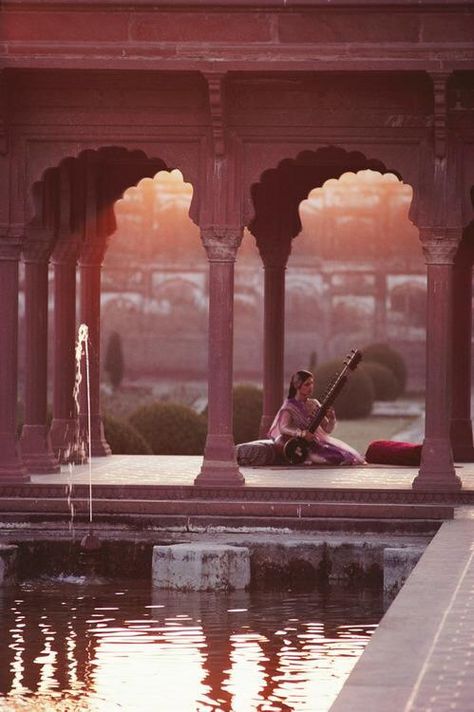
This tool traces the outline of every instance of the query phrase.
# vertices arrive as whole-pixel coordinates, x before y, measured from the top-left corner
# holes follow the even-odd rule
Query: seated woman
[[[316,399],[311,398],[314,387],[314,377],[310,371],[301,370],[292,375],[287,399],[283,403],[275,417],[268,434],[278,446],[283,446],[291,437],[303,438],[309,443],[309,451],[305,464],[313,463],[339,465],[356,465],[365,463],[363,456],[344,442],[329,435],[333,430],[336,424],[336,418],[334,408],[329,408],[325,417],[315,433],[311,433],[308,428],[320,404]]]

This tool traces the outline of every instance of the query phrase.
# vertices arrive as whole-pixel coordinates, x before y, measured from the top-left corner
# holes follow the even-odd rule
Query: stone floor
[[[446,712],[450,710],[469,712],[474,711],[474,508],[460,508],[455,520],[444,523],[427,548],[424,554],[382,620],[369,644],[332,707],[330,712]]]
[[[91,465],[71,466],[63,466],[60,474],[41,474],[31,476],[31,482],[54,484],[60,483],[87,484],[90,477],[93,484],[150,485],[192,485],[201,468],[202,456],[144,456],[114,455],[106,458],[93,458]],[[337,488],[352,489],[410,489],[417,472],[416,467],[389,467],[382,465],[349,467],[307,466],[296,467],[290,466],[247,468],[240,468],[245,478],[246,485],[254,487]],[[456,464],[456,471],[463,483],[463,489],[474,491],[474,463]]]

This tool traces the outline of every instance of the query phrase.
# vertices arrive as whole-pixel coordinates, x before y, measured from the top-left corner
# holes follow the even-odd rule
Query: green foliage
[[[111,448],[113,454],[129,454],[131,455],[154,454],[150,446],[143,437],[131,424],[104,413],[103,420],[105,437]]]
[[[354,419],[367,417],[371,412],[375,396],[373,383],[367,372],[359,368],[349,375],[347,382],[335,401],[334,406],[338,419]],[[315,371],[315,396],[318,400],[322,399],[329,385],[342,368],[342,359],[323,362]]]
[[[233,434],[235,443],[241,443],[256,440],[259,436],[259,430],[263,407],[263,397],[262,390],[251,384],[239,384],[233,388]]]
[[[401,395],[405,391],[407,376],[407,368],[404,359],[400,353],[386,343],[376,343],[366,346],[363,350],[363,362],[374,361],[383,365],[390,369],[397,379],[399,386],[399,390],[397,395]]]
[[[122,345],[120,334],[116,331],[112,331],[109,337],[106,352],[104,364],[104,370],[108,373],[112,387],[115,389],[119,387],[123,379],[124,371],[124,361]]]
[[[113,413],[116,418],[123,420],[128,420],[129,416],[140,406],[147,405],[154,403],[156,399],[150,388],[130,386],[129,383],[116,390],[107,392],[104,391],[101,395],[101,401],[104,412]]]
[[[358,367],[368,374],[372,381],[374,387],[375,399],[382,401],[391,401],[397,398],[400,390],[398,381],[393,372],[387,367],[375,361],[365,361]]]
[[[206,422],[202,415],[198,415],[189,407],[174,403],[158,401],[150,405],[143,406],[134,411],[130,417],[130,422],[150,445],[154,454],[184,454],[191,455],[203,453],[206,436]]]
[[[251,384],[238,384],[233,389],[233,437],[236,444],[252,441],[259,438],[259,432],[260,424],[263,408],[263,394],[261,389]],[[207,420],[208,406],[202,412],[203,417]]]

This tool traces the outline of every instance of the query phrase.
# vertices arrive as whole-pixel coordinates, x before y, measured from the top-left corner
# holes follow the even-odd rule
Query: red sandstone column
[[[264,262],[264,337],[263,360],[263,411],[260,426],[260,436],[265,438],[275,415],[282,403],[284,384],[284,348],[285,326],[285,280],[286,260],[273,263],[269,260]]]
[[[17,425],[18,347],[18,263],[21,247],[21,238],[18,234],[10,236],[6,228],[0,235],[0,482],[28,482],[29,478],[19,455],[16,433]]]
[[[474,462],[474,451],[471,412],[471,349],[472,327],[472,268],[474,253],[472,245],[463,241],[454,260],[453,305],[453,355],[451,372],[452,376],[452,401],[450,433],[454,459],[460,462]]]
[[[430,491],[437,490],[447,491],[460,489],[462,485],[454,470],[449,430],[450,418],[450,355],[452,324],[452,288],[453,260],[459,241],[454,237],[442,235],[438,239],[432,230],[425,230],[420,233],[427,264],[428,286],[428,298],[426,352],[426,420],[420,472],[411,485],[415,489]]]
[[[66,462],[75,457],[72,451],[77,441],[77,429],[76,410],[73,394],[75,379],[76,303],[76,265],[78,248],[76,240],[59,240],[53,253],[52,260],[54,267],[54,356],[53,419],[50,434],[53,450],[61,462]]]
[[[387,277],[380,267],[374,273],[374,297],[375,301],[374,310],[374,336],[375,340],[385,340],[387,336],[387,311],[386,307],[387,289]]]
[[[48,338],[48,262],[50,251],[50,235],[41,228],[30,228],[23,254],[25,266],[25,418],[20,440],[20,444],[23,460],[29,472],[48,473],[60,471],[59,464],[53,453],[47,423],[47,360]]]
[[[111,455],[111,450],[105,438],[101,412],[100,395],[100,308],[101,286],[101,270],[105,247],[102,243],[86,242],[82,248],[80,259],[80,271],[81,275],[80,288],[80,304],[81,322],[88,326],[89,341],[88,342],[90,386],[91,426],[91,451],[93,456],[106,456]],[[81,423],[81,432],[87,431],[88,421],[85,361],[83,359],[82,380],[80,393]]]
[[[242,238],[242,229],[223,226],[213,226],[202,229],[201,234],[203,243],[209,258],[209,360],[208,389],[208,432],[201,471],[195,480],[195,485],[212,486],[241,486],[246,482],[237,465],[232,430],[233,343],[234,264],[237,250]]]

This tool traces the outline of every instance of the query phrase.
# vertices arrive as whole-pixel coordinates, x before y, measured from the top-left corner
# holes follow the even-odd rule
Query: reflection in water
[[[151,590],[149,583],[91,584],[82,579],[26,583],[0,594],[0,710],[27,710],[35,712],[111,712],[115,710],[149,712],[275,712],[294,711],[321,712],[328,709],[368,641],[383,612],[381,599],[370,594],[339,592],[286,593],[238,592],[229,594],[175,593]]]

